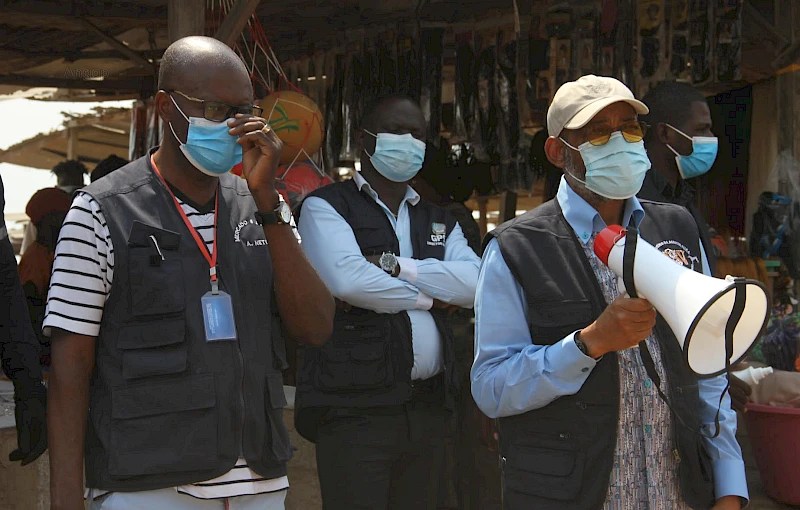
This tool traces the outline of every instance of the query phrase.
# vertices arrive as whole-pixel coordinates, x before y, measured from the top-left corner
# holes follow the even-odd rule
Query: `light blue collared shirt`
[[[551,346],[537,345],[531,336],[527,320],[527,306],[524,292],[504,261],[497,242],[494,238],[486,248],[479,277],[475,303],[476,320],[475,339],[475,359],[471,375],[473,396],[481,411],[493,418],[517,415],[544,407],[561,396],[572,395],[579,391],[596,364],[595,360],[582,354],[574,342],[574,332]],[[731,495],[749,498],[741,449],[736,439],[737,417],[730,405],[730,399],[726,394],[720,413],[720,435],[714,439],[705,439],[713,465],[716,498]],[[571,189],[563,177],[556,197],[567,221],[585,245],[593,234],[607,227],[597,211]],[[700,418],[706,426],[705,433],[713,429],[720,395],[726,384],[724,376],[698,380],[701,401]],[[626,202],[623,216],[624,226],[632,220],[637,227],[644,217],[644,211],[635,196]],[[710,275],[708,264],[703,255],[703,273]]]
[[[426,379],[439,373],[443,367],[441,338],[430,312],[434,299],[465,308],[473,307],[480,264],[480,260],[470,248],[458,223],[445,239],[445,257],[443,261],[434,259],[414,260],[409,209],[419,203],[421,197],[409,186],[396,218],[360,173],[356,173],[353,179],[360,190],[367,193],[382,208],[394,229],[400,245],[400,255],[397,259],[401,270],[398,278],[394,278],[370,262],[363,256],[351,227],[326,200],[316,197],[308,197],[304,202],[298,229],[302,240],[302,247],[309,260],[335,297],[352,305],[382,313],[407,312],[411,321],[414,359],[411,379]]]

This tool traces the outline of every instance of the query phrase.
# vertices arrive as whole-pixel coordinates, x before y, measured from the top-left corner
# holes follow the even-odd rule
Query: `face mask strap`
[[[190,122],[189,119],[182,110],[177,104],[173,97],[172,98],[171,93],[169,96],[175,106],[178,110],[180,114],[184,117],[188,124]]]
[[[676,132],[683,136],[693,142],[693,138],[682,131],[680,130],[668,123],[665,123],[668,127],[672,129]]]
[[[370,131],[364,128],[362,128],[363,131],[368,134],[372,136],[377,139],[378,138],[377,134],[373,133]]]

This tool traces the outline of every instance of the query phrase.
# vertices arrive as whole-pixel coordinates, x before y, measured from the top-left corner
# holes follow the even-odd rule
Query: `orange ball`
[[[280,164],[286,164],[296,160],[304,160],[319,151],[324,137],[323,116],[318,106],[308,97],[300,93],[292,91],[277,91],[259,102],[259,106],[265,109],[263,115],[268,121],[271,127],[284,144]],[[308,156],[302,155],[298,157],[303,149]]]

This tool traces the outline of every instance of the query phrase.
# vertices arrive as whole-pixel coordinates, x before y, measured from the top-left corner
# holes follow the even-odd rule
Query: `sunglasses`
[[[586,132],[589,143],[594,146],[601,146],[607,144],[610,138],[615,131],[620,131],[624,139],[630,143],[637,143],[643,140],[647,132],[649,125],[642,121],[631,121],[619,127],[613,128],[607,125],[599,125],[587,127]]]
[[[263,108],[255,106],[236,106],[221,102],[215,101],[209,101],[196,98],[187,95],[177,90],[163,90],[167,93],[176,93],[188,100],[202,103],[203,107],[203,117],[207,120],[214,122],[222,122],[233,117],[237,114],[242,114],[248,116],[262,117],[263,112]]]

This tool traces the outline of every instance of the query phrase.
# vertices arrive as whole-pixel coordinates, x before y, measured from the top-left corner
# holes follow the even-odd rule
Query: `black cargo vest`
[[[411,396],[411,371],[413,367],[413,353],[411,324],[407,313],[382,314],[359,308],[354,308],[348,312],[337,310],[332,337],[320,348],[307,347],[303,349],[298,378],[296,409],[297,430],[311,441],[315,440],[319,410],[326,407],[376,407],[404,404]],[[319,189],[310,195],[325,199],[350,224],[363,255],[368,256],[391,252],[399,256],[399,242],[392,226],[381,207],[364,192],[359,191],[353,179]],[[421,199],[417,205],[409,206],[414,259],[444,259],[446,240],[457,222],[449,212]],[[458,383],[455,368],[452,338],[445,314],[433,309],[432,314],[443,341],[444,372],[446,389],[445,405],[451,408]]]
[[[268,479],[284,476],[291,449],[281,410],[286,405],[281,371],[286,365],[279,318],[272,302],[272,264],[262,229],[252,221],[255,205],[243,179],[227,174],[220,177],[217,243],[219,287],[232,296],[238,341],[206,342],[200,298],[210,290],[209,266],[177,211],[173,199],[151,167],[149,154],[96,182],[84,190],[99,203],[107,221],[115,256],[114,275],[96,346],[96,368],[92,379],[86,449],[86,475],[88,487],[117,491],[154,490],[211,479],[228,472],[242,455],[251,469]]]
[[[607,493],[616,445],[619,414],[619,376],[617,355],[611,352],[600,360],[580,390],[574,395],[560,397],[545,407],[519,415],[500,419],[500,444],[504,468],[504,506],[505,510],[552,509],[601,509]],[[592,323],[606,307],[602,291],[578,238],[564,216],[557,201],[552,200],[538,208],[495,229],[485,240],[497,239],[503,258],[525,293],[529,328],[533,341],[541,345],[552,345],[571,333]],[[669,384],[666,393],[673,407],[690,431],[673,418],[673,454],[679,461],[679,477],[684,498],[693,509],[709,508],[714,503],[711,464],[700,433],[701,423],[698,413],[700,403],[697,382],[685,363],[681,349],[665,320],[658,315],[656,331]],[[691,269],[702,272],[697,227],[691,215],[681,206],[641,201],[646,215],[640,226],[642,238]]]

